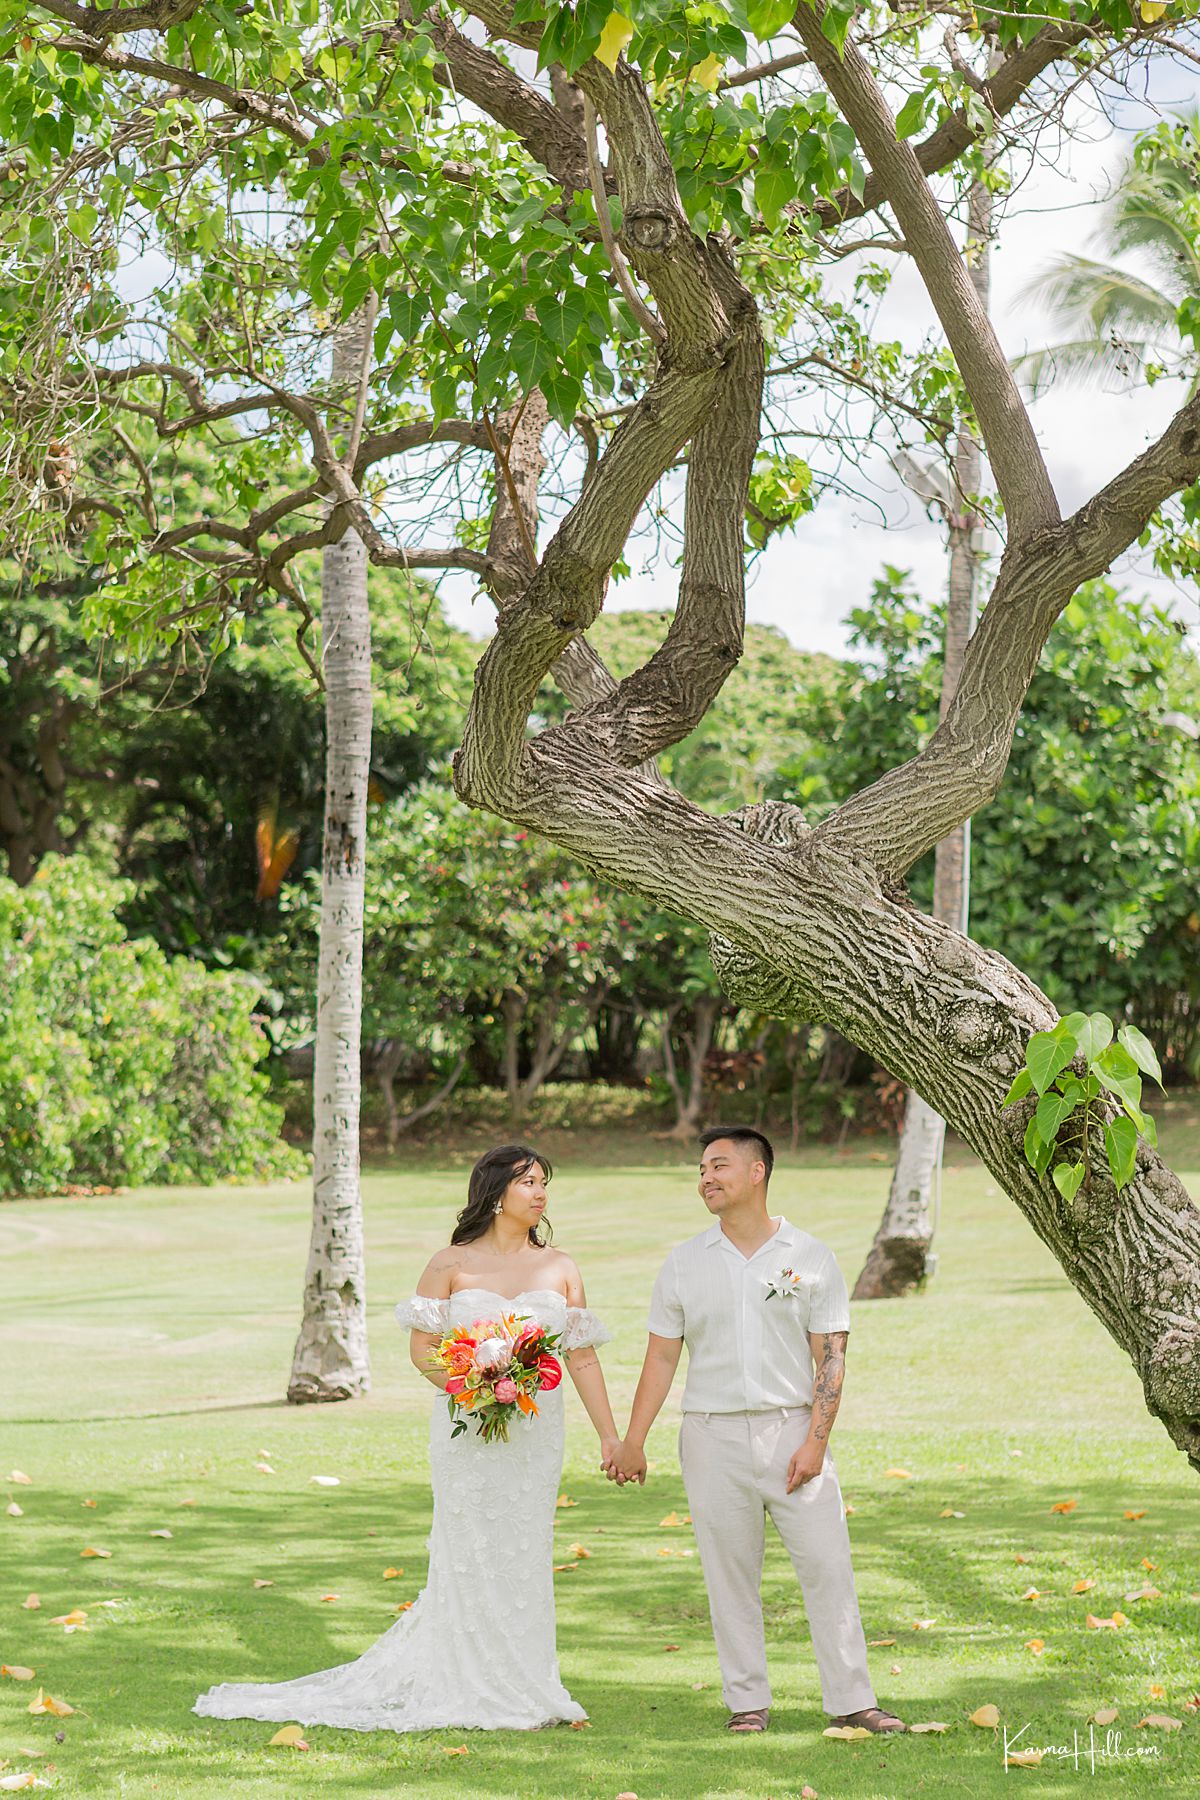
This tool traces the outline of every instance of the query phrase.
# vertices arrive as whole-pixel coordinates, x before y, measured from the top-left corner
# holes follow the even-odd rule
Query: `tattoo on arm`
[[[845,1355],[848,1338],[847,1332],[823,1333],[820,1356],[814,1379],[814,1412],[815,1418],[814,1437],[820,1441],[827,1440],[839,1408],[845,1372]]]

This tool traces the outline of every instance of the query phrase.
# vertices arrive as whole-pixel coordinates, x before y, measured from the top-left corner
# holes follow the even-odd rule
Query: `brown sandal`
[[[764,1732],[767,1728],[770,1715],[770,1708],[762,1708],[733,1713],[727,1722],[726,1729],[735,1732]]]
[[[842,1727],[846,1726],[863,1728],[875,1733],[890,1733],[907,1731],[907,1726],[898,1717],[876,1706],[860,1710],[831,1720],[831,1725]]]

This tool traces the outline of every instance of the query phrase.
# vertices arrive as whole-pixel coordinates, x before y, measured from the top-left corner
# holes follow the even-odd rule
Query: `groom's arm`
[[[804,1444],[795,1452],[790,1460],[787,1479],[787,1491],[791,1492],[820,1473],[833,1424],[839,1410],[845,1373],[845,1361],[848,1331],[808,1333],[814,1361],[813,1400],[809,1432]]]
[[[644,1482],[646,1474],[645,1440],[670,1392],[682,1351],[683,1340],[650,1333],[642,1371],[634,1399],[629,1426],[618,1453],[612,1458],[611,1465],[614,1478]]]

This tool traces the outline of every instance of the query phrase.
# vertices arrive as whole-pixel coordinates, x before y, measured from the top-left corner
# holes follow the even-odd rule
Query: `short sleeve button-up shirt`
[[[850,1328],[848,1289],[831,1249],[816,1238],[781,1218],[776,1232],[750,1257],[743,1256],[717,1223],[671,1251],[655,1282],[647,1328],[657,1336],[683,1338],[688,1350],[688,1368],[682,1404],[684,1412],[755,1412],[812,1405],[813,1361],[807,1333],[844,1332]],[[789,1292],[771,1297],[767,1290],[790,1274]]]

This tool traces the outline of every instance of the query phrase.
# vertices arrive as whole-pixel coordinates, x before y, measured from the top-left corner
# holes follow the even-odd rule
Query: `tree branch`
[[[996,794],[1006,768],[1016,722],[1050,630],[1079,585],[1101,574],[1137,539],[1160,504],[1200,477],[1200,394],[1179,409],[1162,437],[1062,524],[1006,551],[995,587],[967,649],[960,684],[941,724],[922,753],[843,803],[815,829],[819,846],[869,860],[886,885],[893,885],[931,847]]]
[[[1022,538],[1056,523],[1061,515],[1029,416],[1006,358],[933,193],[909,143],[897,141],[894,117],[865,60],[848,37],[841,57],[823,32],[821,4],[802,2],[793,21],[827,87],[867,155],[899,223],[951,347],[978,420],[1008,520],[1010,538]]]

